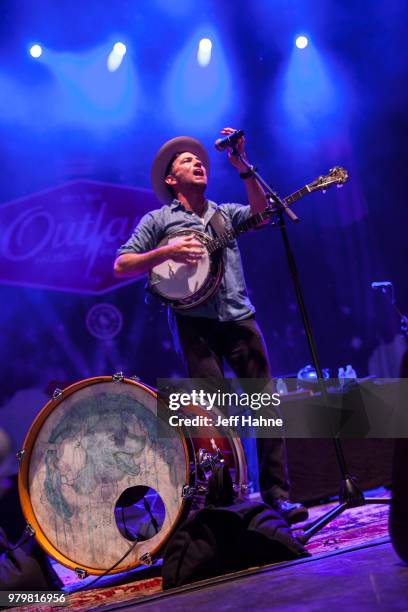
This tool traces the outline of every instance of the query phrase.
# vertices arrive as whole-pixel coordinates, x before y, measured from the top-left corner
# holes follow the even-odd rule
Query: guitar
[[[165,303],[178,310],[186,310],[197,306],[210,298],[216,291],[221,281],[224,269],[223,265],[222,248],[241,234],[257,227],[276,214],[278,209],[273,205],[269,205],[264,210],[253,215],[233,229],[226,230],[214,238],[205,233],[190,229],[182,230],[169,234],[159,243],[158,247],[171,244],[183,236],[192,235],[205,246],[205,253],[196,265],[177,262],[170,259],[155,266],[149,273],[149,289]],[[324,191],[332,185],[343,185],[348,179],[348,171],[341,167],[335,167],[326,175],[322,175],[299,190],[284,198],[285,204],[289,206],[305,195],[317,191]]]

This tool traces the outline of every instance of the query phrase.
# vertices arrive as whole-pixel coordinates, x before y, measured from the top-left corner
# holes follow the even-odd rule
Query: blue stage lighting
[[[110,72],[115,72],[120,66],[126,53],[127,49],[125,44],[121,42],[116,42],[113,47],[113,48],[108,57],[107,62],[107,67]]]
[[[46,63],[54,75],[55,83],[55,94],[58,98],[58,104],[53,105],[56,120],[62,123],[83,124],[90,128],[105,129],[114,125],[124,125],[133,120],[137,109],[137,92],[138,86],[135,72],[132,64],[113,50],[113,42],[109,45],[102,45],[89,50],[69,52],[55,52],[47,51]],[[119,70],[117,65],[107,71],[107,55],[110,53],[117,63],[121,62]],[[119,51],[123,52],[123,48],[119,47]]]
[[[211,60],[212,48],[212,44],[211,40],[207,38],[204,38],[200,40],[197,53],[197,60],[199,65],[203,67],[208,66]]]
[[[295,43],[298,49],[305,49],[308,45],[308,39],[306,36],[302,35],[297,37]]]
[[[42,47],[38,44],[35,44],[31,46],[29,52],[32,57],[36,59],[37,59],[42,55],[43,51]]]
[[[286,141],[291,147],[295,141],[298,153],[305,147],[313,146],[331,138],[343,128],[342,117],[346,100],[345,88],[334,64],[327,56],[318,52],[310,40],[306,53],[299,53],[298,48],[294,47],[288,62],[282,71],[280,79],[274,85],[274,94],[277,87],[280,92],[274,112],[274,123],[277,115],[284,132]]]
[[[194,130],[194,133],[204,132],[220,123],[230,104],[233,90],[235,95],[239,95],[234,90],[228,64],[222,48],[222,43],[215,30],[206,26],[193,33],[174,62],[166,81],[165,95],[170,118],[174,128],[186,130]],[[202,52],[206,57],[206,63],[200,63],[199,58]]]
[[[161,10],[167,13],[173,17],[181,17],[193,12],[194,9],[197,9],[197,2],[194,0],[155,0],[157,7]],[[150,3],[152,4],[152,0]]]
[[[113,47],[113,51],[118,55],[123,57],[126,53],[127,49],[125,44],[121,42],[116,42]]]

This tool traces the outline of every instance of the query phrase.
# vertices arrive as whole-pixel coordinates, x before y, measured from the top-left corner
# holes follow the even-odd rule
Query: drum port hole
[[[127,539],[131,541],[144,541],[148,540],[157,534],[162,527],[165,517],[165,507],[162,498],[156,490],[150,487],[142,485],[136,485],[128,488],[124,490],[118,499],[115,505],[114,513],[116,524],[121,534]]]

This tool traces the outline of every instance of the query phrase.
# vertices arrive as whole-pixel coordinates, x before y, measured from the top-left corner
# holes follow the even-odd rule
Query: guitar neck
[[[251,216],[245,221],[239,224],[235,229],[227,230],[225,231],[215,238],[208,242],[206,246],[210,253],[214,252],[219,249],[228,246],[226,245],[241,234],[251,230],[258,226],[270,217],[277,210],[272,206],[268,206],[262,211]],[[290,205],[305,195],[311,192],[311,188],[307,185],[283,199],[286,205]]]

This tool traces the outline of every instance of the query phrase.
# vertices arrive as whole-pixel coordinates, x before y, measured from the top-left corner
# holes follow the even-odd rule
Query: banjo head
[[[197,265],[176,262],[172,260],[168,260],[154,267],[151,272],[149,278],[150,286],[153,291],[168,301],[188,299],[199,291],[206,283],[211,271],[211,262],[209,253],[206,249],[202,258],[198,261]],[[171,244],[179,240],[182,235],[186,236],[191,235],[196,237],[204,246],[208,239],[205,234],[198,232],[187,230],[183,230],[170,235],[164,239],[159,245]]]

